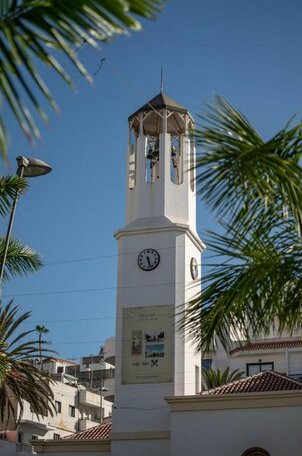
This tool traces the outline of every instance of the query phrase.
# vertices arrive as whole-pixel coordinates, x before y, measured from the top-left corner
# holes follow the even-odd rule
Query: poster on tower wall
[[[160,383],[171,382],[173,378],[173,308],[170,306],[149,306],[147,307],[125,308],[123,312],[123,342],[122,365],[122,384],[128,384],[153,383]]]

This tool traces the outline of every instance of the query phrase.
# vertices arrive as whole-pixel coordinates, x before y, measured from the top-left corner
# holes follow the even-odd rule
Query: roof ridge
[[[112,423],[113,422],[109,421],[108,422],[99,424],[95,426],[89,428],[82,431],[79,431],[64,437],[63,438],[63,439],[68,440],[81,440],[81,436],[89,434],[88,435],[87,439],[91,439],[91,437],[93,437],[89,435],[95,431],[102,431],[103,429],[110,428],[110,431],[108,431],[108,434],[111,430]],[[108,439],[108,437],[106,436],[101,438],[101,440]],[[94,438],[98,440],[98,436]]]
[[[280,378],[282,378],[288,381],[299,385],[300,386],[302,385],[301,382],[300,382],[293,378],[285,374],[283,374],[279,372],[271,370],[272,371],[265,371],[262,373],[267,372],[276,376]]]
[[[267,370],[267,371],[260,372],[256,374],[251,375],[232,382],[209,389],[201,392],[201,395],[210,395],[213,393],[219,393],[219,391],[222,391],[227,388],[228,389],[238,385],[246,383],[248,385],[249,382],[258,379],[259,377],[272,376],[276,378],[282,379],[290,383],[297,385],[302,389],[302,383],[284,374],[271,370]]]
[[[256,378],[269,371],[264,371],[256,374],[250,375],[246,377],[241,378],[237,380],[231,381],[233,382],[226,383],[222,385],[209,389],[211,390],[206,390],[205,393],[216,390],[216,391],[223,388],[227,386],[229,387],[230,386],[244,382],[252,378]]]

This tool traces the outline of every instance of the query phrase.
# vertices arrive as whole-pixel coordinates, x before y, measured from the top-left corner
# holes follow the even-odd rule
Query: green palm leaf
[[[12,415],[17,419],[15,403],[19,404],[19,410],[21,414],[24,406],[24,400],[29,402],[32,410],[37,416],[43,414],[47,411],[52,415],[54,411],[53,398],[53,394],[51,388],[52,381],[47,373],[39,370],[34,363],[34,359],[40,357],[40,350],[46,356],[50,354],[50,351],[45,349],[45,341],[30,340],[29,337],[35,330],[19,332],[21,327],[25,320],[29,317],[30,313],[18,315],[19,309],[11,302],[5,306],[0,303],[0,419],[2,420]]]
[[[233,340],[244,340],[266,334],[274,325],[277,331],[282,332],[285,328],[292,331],[300,324],[302,313],[302,244],[295,230],[295,221],[289,220],[268,233],[259,229],[249,233],[249,236],[242,237],[242,232],[231,226],[224,226],[225,234],[210,232],[207,244],[213,253],[212,262],[208,266],[210,271],[203,277],[203,288],[201,294],[189,303],[186,310],[180,326],[183,331],[184,327],[197,344],[199,349],[207,350],[212,348],[214,340],[218,337],[226,349],[230,347]]]
[[[18,192],[22,191],[27,188],[27,184],[26,180],[21,178],[17,176],[5,176],[7,177],[0,176],[0,216],[4,216],[8,214],[11,209],[12,202]]]
[[[212,369],[203,369],[202,372],[203,388],[208,390],[214,388],[236,381],[240,379],[244,376],[244,372],[237,369],[231,372],[228,366],[225,370],[216,369],[218,370]]]
[[[205,121],[204,125],[196,129],[194,134],[197,146],[202,148],[196,164],[198,173],[197,182],[200,194],[203,199],[220,219],[226,218],[232,223],[240,224],[241,228],[249,229],[251,225],[251,213],[255,222],[257,218],[270,211],[270,218],[275,213],[276,209],[291,213],[295,217],[297,224],[301,229],[302,213],[302,170],[298,163],[302,149],[302,123],[290,129],[288,124],[270,140],[265,142],[244,116],[221,97],[217,97],[214,106],[208,106],[208,111],[200,117]]]
[[[197,162],[199,192],[215,215],[219,217],[221,228],[219,233],[210,232],[207,244],[213,254],[208,271],[203,278],[203,291],[188,304],[179,327],[194,339],[200,349],[206,350],[212,347],[217,336],[227,349],[234,340],[242,340],[267,334],[272,327],[281,332],[285,329],[291,331],[301,322],[302,310],[302,245],[301,241],[302,215],[302,170],[299,164],[302,144],[301,123],[292,128],[287,125],[271,139],[265,142],[246,118],[222,98],[217,97],[216,103],[202,116],[206,124],[196,130],[194,135],[201,152]]]
[[[58,108],[49,90],[36,68],[35,62],[42,62],[64,79],[67,84],[73,87],[71,78],[57,59],[56,55],[65,55],[75,67],[88,81],[92,80],[87,71],[79,59],[76,49],[84,43],[97,47],[99,41],[105,41],[117,35],[127,34],[129,30],[141,30],[141,24],[135,17],[153,19],[163,6],[165,0],[63,0],[9,0],[1,3],[0,12],[0,82],[1,100],[12,112],[26,136],[31,140],[40,136],[31,108],[45,121],[47,117],[40,103],[40,94],[56,111]],[[5,129],[4,120],[0,117],[0,153],[4,159],[7,153],[7,134]]]
[[[43,266],[40,256],[33,250],[29,247],[25,245],[22,245],[19,241],[15,240],[10,240],[7,257],[5,265],[4,280],[8,280],[9,277],[14,277],[18,275],[26,275],[39,269]],[[0,258],[3,257],[4,247],[5,240],[0,238]]]

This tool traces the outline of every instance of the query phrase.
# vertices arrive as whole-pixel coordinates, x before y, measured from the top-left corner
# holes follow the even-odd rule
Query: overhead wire
[[[74,322],[78,321],[81,322],[85,321],[104,320],[114,320],[123,319],[123,317],[113,317],[115,316],[107,317],[102,317],[94,316],[96,317],[84,318],[79,318],[73,319],[75,318],[66,319],[46,320],[35,320],[37,321],[32,320],[24,321],[23,324],[48,323],[59,323]],[[170,306],[174,306],[171,304],[162,304],[160,305]],[[166,315],[163,314],[162,316],[168,316],[168,314]]]
[[[143,93],[136,88],[124,75],[109,59],[105,57],[106,58],[103,58],[101,62],[103,61],[107,63],[107,64],[111,69],[120,79],[122,81],[126,84],[135,95],[139,97],[143,97]],[[162,116],[158,110],[148,101],[146,104],[158,115],[162,118]]]
[[[108,291],[112,290],[131,289],[146,288],[150,287],[154,288],[156,286],[162,286],[175,285],[181,286],[188,285],[183,282],[177,282],[174,281],[170,282],[161,282],[149,284],[120,286],[101,287],[93,288],[78,289],[62,290],[44,291],[21,293],[16,293],[4,294],[3,297],[11,297],[34,296],[51,295],[62,294],[82,293],[93,292]]]
[[[71,263],[82,262],[91,261],[95,261],[100,259],[117,258],[129,255],[137,254],[139,250],[134,250],[136,251],[124,252],[125,253],[106,254],[88,257],[77,258],[73,259],[68,259],[49,262],[46,262],[45,265],[46,267],[56,265]],[[171,246],[158,246],[157,248],[160,250],[166,250],[175,249],[176,247],[175,245]],[[186,244],[182,244],[178,245],[177,248],[184,247],[188,246],[189,244],[184,243]]]

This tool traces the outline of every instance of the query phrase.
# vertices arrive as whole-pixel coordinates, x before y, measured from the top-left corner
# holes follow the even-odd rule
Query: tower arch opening
[[[169,169],[171,183],[178,185],[182,185],[184,178],[184,143],[185,139],[188,135],[188,127],[193,120],[187,110],[181,106],[162,92],[151,100],[129,117],[129,122],[130,128],[135,133],[136,137],[145,137],[144,164],[145,181],[151,185],[157,182],[164,170],[160,169],[164,162]],[[171,146],[166,151],[160,141],[160,136],[163,133],[170,137]],[[161,158],[161,153],[165,153],[166,157]],[[131,169],[129,163],[129,171],[133,172],[133,166]],[[187,159],[189,163],[189,157]]]
[[[156,182],[159,178],[160,156],[160,152],[159,135],[147,135],[146,149],[145,154],[145,179],[147,183],[152,184]]]
[[[130,126],[129,130],[128,151],[128,186],[130,190],[135,188],[136,184],[137,161],[137,135],[134,129]]]
[[[179,185],[183,183],[183,137],[179,135],[175,135],[171,134],[171,142],[170,165],[170,179],[174,184]]]

